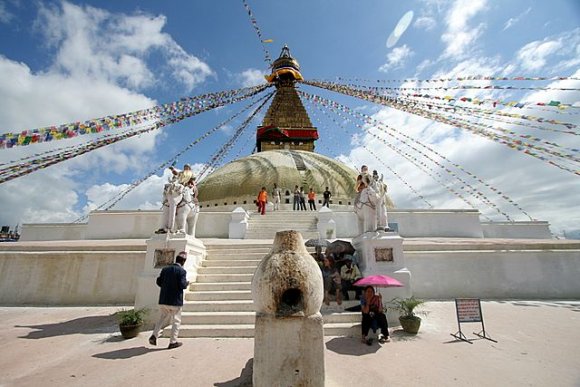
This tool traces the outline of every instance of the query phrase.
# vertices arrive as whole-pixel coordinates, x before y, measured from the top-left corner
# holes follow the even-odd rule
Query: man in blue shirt
[[[170,341],[168,349],[180,347],[183,343],[177,341],[179,329],[181,322],[181,314],[183,303],[183,290],[188,287],[189,283],[186,278],[186,271],[183,267],[187,257],[187,252],[180,252],[176,258],[176,263],[163,268],[159,276],[156,280],[157,285],[161,288],[159,298],[159,308],[161,314],[149,339],[150,345],[156,345],[159,332],[165,327],[171,323],[172,325]]]

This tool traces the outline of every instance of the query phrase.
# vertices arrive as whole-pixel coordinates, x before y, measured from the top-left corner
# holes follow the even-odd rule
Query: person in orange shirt
[[[316,195],[312,188],[311,187],[308,193],[308,201],[310,210],[315,210],[316,212],[316,205],[315,203]]]
[[[266,206],[267,200],[267,192],[265,187],[262,187],[260,192],[259,192],[257,200],[258,202],[258,210],[263,216],[265,213]]]

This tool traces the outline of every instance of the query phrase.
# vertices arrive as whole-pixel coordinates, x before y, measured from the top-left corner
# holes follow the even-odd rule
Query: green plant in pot
[[[416,298],[413,296],[409,298],[396,298],[391,301],[393,308],[400,312],[399,320],[405,333],[417,334],[421,324],[421,318],[417,315],[426,315],[427,313],[423,311],[418,311],[417,308],[423,305],[425,301]]]
[[[146,308],[140,309],[126,309],[118,311],[116,314],[122,336],[126,339],[136,337],[139,333],[144,323],[145,318],[148,312]]]

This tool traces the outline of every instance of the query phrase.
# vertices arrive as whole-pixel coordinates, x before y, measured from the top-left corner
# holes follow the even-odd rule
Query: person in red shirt
[[[308,201],[310,210],[315,210],[316,212],[316,203],[315,205],[316,194],[311,187],[308,193]]]
[[[262,187],[260,192],[259,192],[257,200],[258,202],[258,211],[262,214],[260,215],[265,215],[265,212],[267,200],[267,192],[265,187]]]

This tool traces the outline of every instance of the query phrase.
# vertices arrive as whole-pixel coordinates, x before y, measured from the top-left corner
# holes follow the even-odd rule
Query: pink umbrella
[[[363,278],[357,281],[352,285],[362,287],[370,285],[370,286],[383,287],[402,287],[404,286],[401,282],[394,278],[390,277],[386,275],[372,275]]]

